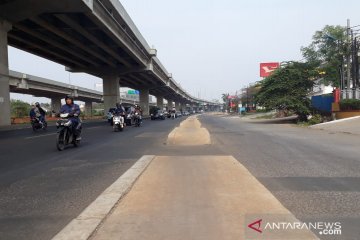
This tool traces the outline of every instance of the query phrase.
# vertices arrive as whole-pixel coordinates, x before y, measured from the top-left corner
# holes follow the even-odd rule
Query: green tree
[[[274,109],[286,114],[290,111],[299,115],[300,120],[305,120],[310,111],[310,100],[307,96],[313,87],[313,80],[316,76],[316,71],[313,71],[311,66],[307,63],[293,62],[289,62],[288,64],[274,71],[272,75],[264,79],[260,84],[261,88],[255,97],[255,101],[261,106],[265,107],[267,109]]]
[[[11,100],[10,105],[11,103],[11,116],[14,117],[24,117],[29,116],[29,113],[31,109],[31,105],[28,103],[24,102],[20,100]]]
[[[223,107],[224,105],[223,109],[228,110],[229,110],[229,100],[228,102],[229,93],[223,93],[222,95],[222,99],[224,103]]]
[[[340,73],[341,66],[343,62],[343,58],[346,54],[347,49],[346,36],[346,28],[341,26],[336,26],[326,25],[322,30],[316,31],[312,38],[312,42],[309,46],[301,48],[302,55],[306,60],[308,64],[319,72],[322,75],[324,84],[331,84],[334,86],[339,86],[341,76]]]

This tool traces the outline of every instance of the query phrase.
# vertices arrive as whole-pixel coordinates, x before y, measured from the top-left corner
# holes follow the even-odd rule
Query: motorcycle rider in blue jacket
[[[119,115],[123,115],[125,113],[125,109],[122,105],[121,103],[117,103],[116,105],[115,114]]]
[[[32,107],[29,114],[31,119],[38,119],[39,123],[42,124],[46,123],[45,117],[46,113],[47,112],[43,109],[41,107],[39,103],[40,102],[37,102],[32,104]]]
[[[75,104],[72,96],[66,96],[65,99],[66,104],[62,106],[60,110],[60,114],[69,113],[69,120],[73,121],[72,122],[73,131],[75,131],[76,139],[77,140],[81,140],[81,131],[82,127],[81,125],[81,121],[79,118],[81,111],[79,105]]]

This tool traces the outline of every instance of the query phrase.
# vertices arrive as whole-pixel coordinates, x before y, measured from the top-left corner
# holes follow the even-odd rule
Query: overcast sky
[[[233,93],[250,83],[259,81],[259,62],[298,60],[302,59],[300,48],[309,44],[312,36],[316,30],[320,30],[326,25],[346,25],[346,20],[351,18],[351,25],[360,25],[360,0],[354,0],[343,1],[337,0],[301,0],[296,1],[286,0],[216,0],[183,0],[179,1],[161,0],[120,0],[122,4],[150,46],[154,46],[158,51],[158,57],[168,71],[172,73],[175,80],[179,82],[183,88],[195,96],[211,100],[220,98],[222,93]],[[10,47],[9,52],[9,59],[10,69],[69,83],[69,77],[72,84],[94,89],[96,83],[101,83],[101,79],[84,74],[70,74],[64,70],[64,66],[59,65]],[[38,98],[23,97],[17,94],[12,94],[12,98],[20,98],[30,101]]]

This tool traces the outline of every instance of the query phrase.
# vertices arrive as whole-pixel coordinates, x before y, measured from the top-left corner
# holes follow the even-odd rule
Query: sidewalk
[[[360,117],[353,117],[351,118],[343,119],[329,122],[310,126],[310,128],[315,129],[323,130],[336,133],[344,133],[360,135]]]

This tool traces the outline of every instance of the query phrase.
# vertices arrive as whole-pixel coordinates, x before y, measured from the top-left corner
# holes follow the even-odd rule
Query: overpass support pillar
[[[157,100],[157,107],[161,109],[162,111],[164,108],[164,100],[163,96],[156,96]]]
[[[120,102],[120,82],[119,84],[120,78],[117,76],[104,76],[103,79],[103,85],[104,105],[105,110],[104,108],[105,115],[109,109],[109,108],[114,107],[117,105],[115,104]]]
[[[175,102],[175,107],[176,111],[180,111],[180,109],[181,107],[179,102]]]
[[[140,107],[141,107],[143,112],[143,116],[145,117],[149,116],[149,89],[142,89],[138,90],[140,91],[139,97]]]
[[[55,98],[51,98],[51,110],[57,112],[55,113],[59,113],[59,112],[61,108],[61,98],[59,97],[53,97]]]
[[[85,104],[85,116],[88,117],[92,117],[92,102],[90,101],[86,101]]]
[[[0,114],[0,126],[4,126],[11,125],[11,119],[10,98],[9,76],[8,53],[8,32],[11,28],[11,26],[7,21],[0,20]]]
[[[170,99],[166,99],[167,101],[167,108],[168,112],[170,110],[172,110],[173,106],[173,101]]]

